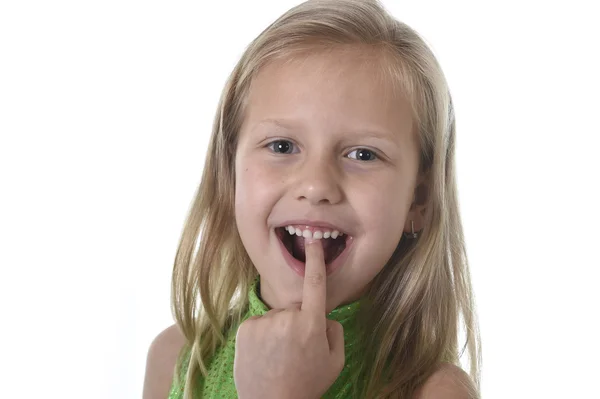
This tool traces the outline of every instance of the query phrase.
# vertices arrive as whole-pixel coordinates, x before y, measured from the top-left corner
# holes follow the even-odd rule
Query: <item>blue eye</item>
[[[358,160],[361,161],[372,161],[378,158],[374,151],[367,149],[363,148],[359,148],[350,152],[347,156],[352,159]]]
[[[295,147],[293,143],[287,140],[277,140],[268,144],[267,147],[271,149],[274,153],[283,154],[291,154],[295,152]]]

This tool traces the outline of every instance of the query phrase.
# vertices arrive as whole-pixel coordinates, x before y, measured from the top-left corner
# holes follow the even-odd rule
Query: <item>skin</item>
[[[388,261],[401,238],[403,231],[411,232],[411,219],[417,232],[423,226],[423,208],[413,203],[416,187],[425,181],[418,173],[419,143],[408,102],[389,89],[390,85],[382,78],[377,66],[365,61],[373,59],[372,55],[360,50],[347,49],[333,52],[316,52],[302,58],[275,61],[263,67],[253,81],[241,130],[236,155],[236,221],[241,238],[250,257],[261,276],[261,297],[271,309],[284,309],[297,306],[302,303],[303,279],[288,267],[283,257],[274,228],[288,220],[304,219],[325,221],[340,227],[355,238],[346,262],[326,279],[327,291],[325,312],[358,299],[368,287],[369,283]],[[292,149],[290,154],[276,153],[272,142],[284,140]],[[376,160],[357,160],[356,149],[365,149],[376,155]]]
[[[241,324],[237,332],[234,377],[239,398],[320,398],[342,370],[344,358],[342,325],[325,317],[336,306],[356,300],[390,257],[403,231],[410,232],[412,219],[415,231],[422,229],[424,206],[414,203],[415,189],[427,181],[417,174],[418,156],[417,139],[407,104],[386,90],[373,67],[363,64],[362,52],[350,51],[315,55],[300,61],[274,63],[262,69],[253,84],[236,158],[236,218],[242,240],[261,277],[261,296],[272,310],[262,317],[253,317]],[[343,266],[332,275],[326,276],[322,249],[318,241],[307,245],[306,278],[302,279],[287,266],[280,251],[273,227],[288,219],[320,219],[348,229],[355,238],[352,252]],[[177,356],[185,340],[177,326],[172,326],[158,336],[150,347],[144,390],[144,399],[165,398],[168,393]],[[470,378],[455,365],[442,364],[415,395],[415,399],[472,399],[467,387],[472,386]],[[276,138],[292,140],[299,148],[291,155],[274,154],[266,143]],[[381,151],[380,161],[366,162],[348,158],[348,154],[359,146]],[[377,139],[368,135],[366,131],[377,131],[382,137]],[[283,121],[278,124],[260,122],[268,119]]]
[[[238,396],[242,398],[320,398],[334,382],[344,366],[344,341],[342,324],[325,318],[326,297],[327,299],[324,256],[320,241],[307,240],[306,253],[306,277],[303,282],[303,296],[301,306],[284,309],[273,309],[263,316],[253,316],[239,326],[236,338],[236,348],[234,364],[234,379]]]
[[[343,367],[345,362],[343,327],[339,322],[327,319],[325,313],[328,294],[327,289],[326,269],[321,241],[306,239],[306,268],[301,305],[282,309],[272,309],[263,316],[253,316],[241,324],[237,331],[234,364],[234,380],[239,398],[283,398],[292,399],[321,398],[337,378]],[[467,374],[455,365],[442,364],[415,394],[414,399],[473,399],[474,386]]]

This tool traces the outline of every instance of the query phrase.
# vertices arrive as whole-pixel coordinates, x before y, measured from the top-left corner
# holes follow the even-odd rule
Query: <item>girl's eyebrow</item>
[[[394,134],[385,129],[373,128],[355,128],[351,129],[344,129],[343,133],[345,137],[362,138],[373,138],[387,141],[392,143],[396,142]],[[272,125],[278,128],[289,130],[296,130],[304,128],[304,124],[298,121],[290,119],[280,119],[266,118],[255,124],[252,130],[254,130],[265,125]]]
[[[396,142],[395,137],[395,135],[390,132],[386,130],[373,129],[365,128],[360,128],[362,129],[345,130],[344,133],[345,136],[360,138],[372,138],[389,142],[394,143]]]
[[[266,118],[256,123],[252,129],[254,130],[265,125],[273,125],[279,128],[290,130],[301,128],[303,124],[297,121],[288,119],[280,119]]]

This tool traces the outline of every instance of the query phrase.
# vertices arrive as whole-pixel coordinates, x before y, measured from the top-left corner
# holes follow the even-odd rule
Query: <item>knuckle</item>
[[[249,326],[247,321],[243,321],[239,326],[236,333],[236,341],[241,341],[245,339],[248,333],[247,331]]]
[[[334,368],[338,375],[344,368],[345,364],[345,357],[343,356],[338,356],[337,359],[334,360]]]
[[[244,334],[248,331],[252,331],[253,328],[255,328],[255,324],[261,319],[261,316],[253,316],[240,323],[239,327],[238,328],[238,334],[241,330]]]
[[[307,274],[306,273],[305,277],[310,285],[314,286],[318,286],[323,284],[324,278],[324,274],[321,272],[311,272]]]
[[[301,325],[302,327],[302,331],[312,333],[312,332],[317,329],[315,328],[316,324],[314,320],[311,318],[303,320],[302,321]]]
[[[343,332],[343,327],[341,323],[337,321],[333,320],[332,319],[331,327],[333,328],[334,332],[341,333],[339,332]]]
[[[321,336],[327,332],[327,325],[323,325],[322,321],[318,318],[310,317],[310,318],[303,320],[303,329],[312,335]]]
[[[283,335],[288,335],[289,333],[294,331],[294,321],[289,312],[282,312],[277,319],[276,329]]]

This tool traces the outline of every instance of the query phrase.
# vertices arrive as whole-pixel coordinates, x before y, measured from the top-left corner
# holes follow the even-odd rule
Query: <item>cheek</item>
[[[265,168],[248,161],[242,160],[236,163],[236,176],[235,199],[236,219],[238,220],[238,224],[244,220],[252,220],[252,224],[259,222],[263,224],[277,198],[276,188],[278,184],[275,184],[276,178],[269,170]],[[257,219],[264,219],[260,221]]]
[[[247,167],[236,174],[236,204],[243,206],[251,203],[255,203],[259,202],[269,195],[269,185],[268,180],[264,174],[256,168]]]
[[[405,187],[397,178],[391,179],[382,179],[378,181],[372,181],[366,187],[363,185],[361,190],[358,190],[357,201],[356,207],[360,215],[362,224],[369,235],[376,236],[380,239],[384,236],[392,240],[399,238],[403,229],[405,220],[409,206],[409,196]]]

